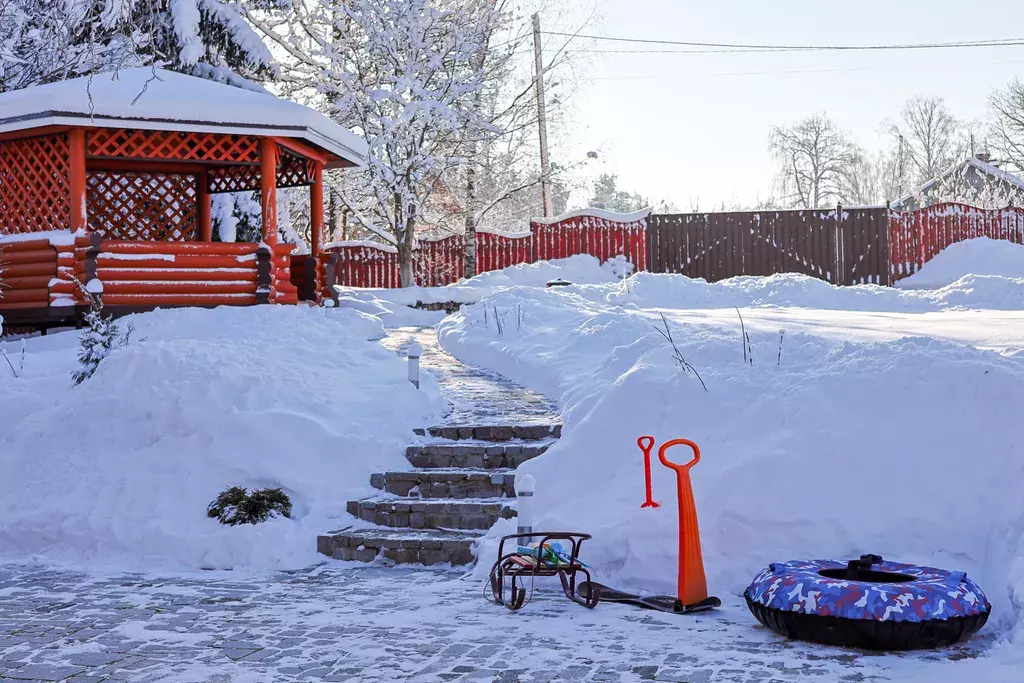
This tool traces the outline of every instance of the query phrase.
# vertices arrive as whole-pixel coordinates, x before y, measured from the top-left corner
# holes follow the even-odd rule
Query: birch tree
[[[851,178],[862,158],[862,152],[832,120],[820,112],[790,126],[771,128],[768,148],[779,165],[776,183],[781,194],[780,201],[793,208],[816,208],[842,201],[847,197]]]

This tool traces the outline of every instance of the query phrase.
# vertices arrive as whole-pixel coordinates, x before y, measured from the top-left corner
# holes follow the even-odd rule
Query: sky
[[[656,201],[670,200],[682,210],[751,203],[770,196],[775,166],[767,150],[769,129],[824,111],[868,150],[886,144],[885,120],[894,121],[906,100],[918,94],[943,97],[956,117],[972,120],[985,119],[989,92],[1024,73],[1024,46],[983,48],[829,53],[665,54],[591,53],[582,89],[572,98],[569,130],[557,151],[566,163],[585,159],[588,151],[598,151],[598,159],[587,163],[587,174],[617,173],[620,186]],[[570,0],[577,17],[594,16],[587,33],[617,37],[728,43],[848,45],[964,41],[1024,37],[1024,0],[855,0]],[[591,40],[583,45],[594,50],[682,49]],[[544,36],[547,45],[560,39]]]

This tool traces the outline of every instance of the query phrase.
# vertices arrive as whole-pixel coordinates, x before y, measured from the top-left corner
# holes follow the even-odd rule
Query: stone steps
[[[475,559],[471,550],[475,540],[500,519],[515,518],[515,469],[523,463],[544,453],[560,436],[562,426],[555,424],[493,426],[440,426],[416,431],[424,442],[408,446],[405,456],[414,469],[371,474],[370,485],[383,492],[381,496],[347,503],[347,511],[360,520],[376,526],[369,528],[349,528],[318,536],[318,551],[335,559],[369,562],[381,558],[391,562],[431,565],[436,563],[471,564]]]
[[[516,440],[538,440],[552,437],[559,438],[561,434],[561,424],[541,424],[536,425],[476,426],[457,427],[453,426],[438,426],[425,429],[417,429],[413,432],[420,436],[429,436],[442,439],[455,440],[466,440],[471,439],[489,442],[498,442]]]
[[[371,562],[379,556],[396,563],[432,565],[439,563],[458,565],[471,564],[474,559],[471,551],[472,545],[479,535],[474,532],[446,531],[435,530],[421,531],[409,529],[385,530],[375,529],[343,529],[318,537],[318,552],[339,560]]]
[[[514,469],[523,463],[545,452],[555,440],[549,439],[544,441],[521,441],[496,444],[486,442],[429,444],[409,446],[405,456],[414,467],[427,469],[434,468]]]
[[[515,511],[510,499],[439,499],[423,500],[407,498],[374,498],[347,502],[347,511],[357,518],[383,527],[421,529],[488,530],[498,519],[515,517]]]
[[[379,473],[371,475],[370,485],[392,495],[427,499],[444,498],[457,499],[472,498],[476,499],[491,498],[515,497],[514,482],[515,476],[513,470],[482,470],[460,469],[458,470],[420,470]]]

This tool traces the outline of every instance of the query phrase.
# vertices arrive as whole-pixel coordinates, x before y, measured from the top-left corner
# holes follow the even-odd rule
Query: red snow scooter
[[[658,458],[664,466],[674,470],[676,474],[679,518],[679,559],[677,596],[659,595],[638,595],[616,590],[588,580],[579,585],[578,592],[586,601],[593,594],[603,601],[620,602],[677,614],[685,614],[713,609],[722,605],[718,597],[708,596],[699,537],[699,531],[689,471],[700,459],[700,450],[696,443],[682,438],[671,440],[663,444],[658,451]],[[644,454],[646,499],[641,508],[659,509],[659,505],[652,500],[650,469],[650,455],[656,442],[653,436],[642,436],[636,442]],[[686,464],[673,463],[666,458],[667,449],[678,445],[688,446],[693,451],[693,459]]]

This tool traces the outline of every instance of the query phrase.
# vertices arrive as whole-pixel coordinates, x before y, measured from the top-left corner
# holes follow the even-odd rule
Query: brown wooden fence
[[[740,212],[685,214],[654,214],[648,219],[647,234],[648,269],[653,272],[684,274],[691,277],[715,281],[741,275],[761,276],[788,272],[804,274],[838,284],[888,283],[887,210],[884,206],[848,209]]]

